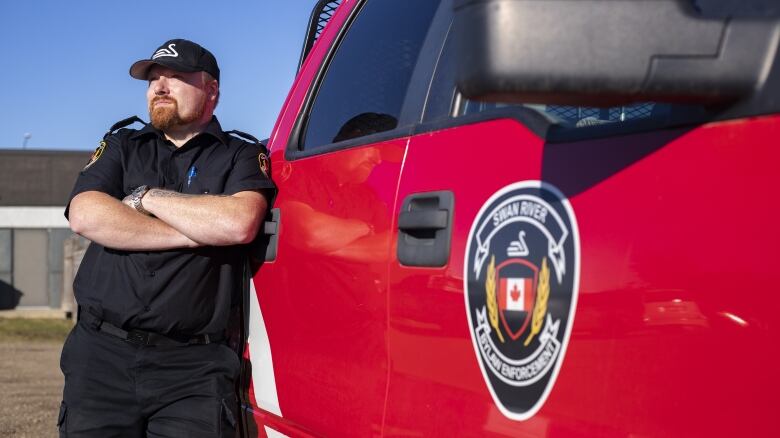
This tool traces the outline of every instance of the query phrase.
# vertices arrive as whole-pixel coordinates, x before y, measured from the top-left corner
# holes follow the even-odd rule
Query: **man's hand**
[[[255,238],[267,208],[267,201],[264,195],[255,191],[244,191],[231,195],[194,195],[154,188],[149,190],[143,198],[143,207],[152,215],[168,224],[194,241],[204,245],[223,246],[249,243]]]
[[[135,210],[134,206],[132,204],[132,194],[131,194],[124,197],[121,202],[134,210]]]
[[[133,210],[145,215],[149,216],[153,215],[147,211],[139,211],[135,206],[133,203],[133,193],[131,193],[123,198],[121,202],[126,205],[133,209]],[[148,192],[148,190],[143,194],[141,196],[141,204],[142,210],[146,210],[144,209],[143,208],[143,203],[142,201],[144,197]]]
[[[70,201],[69,218],[71,229],[75,232],[106,247],[123,250],[151,251],[200,246],[200,244],[189,238],[169,225],[157,219],[143,215],[127,204],[128,197],[120,201],[104,193],[96,191],[86,191],[77,195]]]
[[[119,201],[101,192],[85,192],[76,196],[71,202],[70,220],[73,231],[110,248],[130,250],[156,250],[207,245],[222,246],[249,243],[254,239],[267,209],[267,201],[261,193],[250,191],[240,192],[230,196],[222,195],[191,195],[160,189],[150,189],[143,197],[143,206],[149,216],[142,214],[135,209],[132,203],[132,194]]]

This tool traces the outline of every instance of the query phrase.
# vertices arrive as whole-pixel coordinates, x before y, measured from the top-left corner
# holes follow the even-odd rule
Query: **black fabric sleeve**
[[[243,191],[251,191],[260,190],[265,191],[269,189],[273,192],[275,186],[271,180],[263,174],[260,168],[259,156],[262,151],[261,146],[245,142],[235,156],[232,168],[225,183],[224,194],[231,195]]]
[[[119,134],[115,134],[105,139],[106,144],[102,152],[97,159],[93,157],[84,169],[80,172],[69,198],[64,214],[66,218],[69,218],[69,208],[71,200],[80,193],[88,191],[97,191],[105,193],[115,198],[120,199],[124,198],[123,187],[123,167],[122,163],[121,138]]]

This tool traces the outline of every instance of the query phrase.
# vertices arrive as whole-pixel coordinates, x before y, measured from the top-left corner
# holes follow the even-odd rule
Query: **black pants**
[[[234,384],[239,372],[239,360],[236,353],[223,344],[196,345],[175,347],[139,346],[99,331],[82,322],[76,325],[68,337],[63,348],[60,365],[65,377],[64,395],[58,422],[61,437],[232,437],[235,433],[237,406]]]

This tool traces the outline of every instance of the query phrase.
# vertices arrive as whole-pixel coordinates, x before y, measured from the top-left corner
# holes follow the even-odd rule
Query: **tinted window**
[[[583,127],[655,117],[666,117],[672,105],[649,102],[621,106],[600,108],[596,107],[564,106],[560,105],[538,105],[528,104],[523,106],[544,113],[549,119],[555,123],[573,127]],[[477,102],[465,100],[458,111],[457,115],[469,114],[512,105],[508,104]]]
[[[439,0],[368,0],[346,34],[329,66],[317,93],[305,127],[305,132],[301,145],[306,150],[336,142],[397,128],[403,102],[421,47]]]
[[[693,8],[704,17],[709,18],[722,18],[726,17],[747,18],[776,18],[780,17],[780,3],[776,0],[692,0]]]

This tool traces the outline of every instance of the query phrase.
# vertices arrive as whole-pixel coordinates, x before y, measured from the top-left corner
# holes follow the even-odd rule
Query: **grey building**
[[[73,235],[63,215],[65,205],[78,173],[90,159],[91,151],[0,150],[0,310],[15,309],[41,309],[60,308],[63,289],[64,242]]]

